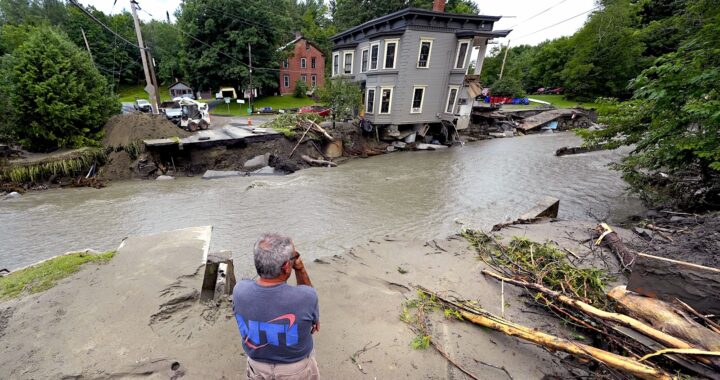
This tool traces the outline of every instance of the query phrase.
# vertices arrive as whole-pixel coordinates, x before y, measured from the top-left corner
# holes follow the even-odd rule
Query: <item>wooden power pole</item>
[[[253,95],[252,74],[253,71],[252,66],[252,58],[251,47],[250,43],[248,43],[249,63],[249,75],[250,89],[249,106],[250,110],[252,110],[253,102]]]
[[[90,57],[91,61],[94,64],[93,56],[92,55],[87,38],[83,28],[81,28],[82,37],[83,37],[86,48]]]
[[[130,0],[132,15],[134,19],[134,23],[140,51],[146,82],[145,90],[149,95],[153,114],[158,114],[158,104],[157,89],[155,86],[155,81],[153,80],[149,66],[152,62],[148,62],[149,54],[147,54],[146,49],[143,42],[139,19],[137,14],[138,4],[136,0]]]
[[[499,75],[499,79],[502,79],[503,74],[506,61],[509,50],[510,42],[510,40],[508,40],[508,42],[504,56],[502,63],[501,70]]]

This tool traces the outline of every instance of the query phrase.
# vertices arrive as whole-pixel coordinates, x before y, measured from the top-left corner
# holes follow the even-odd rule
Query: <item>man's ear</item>
[[[286,274],[291,274],[292,272],[292,263],[289,261],[287,261],[283,264],[282,269],[283,273]]]

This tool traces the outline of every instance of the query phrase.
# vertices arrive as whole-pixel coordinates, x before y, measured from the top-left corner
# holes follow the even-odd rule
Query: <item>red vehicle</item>
[[[319,105],[309,105],[311,106],[306,106],[299,109],[298,113],[316,113],[322,117],[326,117],[330,115],[331,109],[327,107]]]

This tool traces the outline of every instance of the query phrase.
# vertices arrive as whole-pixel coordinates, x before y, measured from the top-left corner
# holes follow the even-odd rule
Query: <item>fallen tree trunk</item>
[[[326,130],[314,122],[310,121],[309,121],[311,126],[317,131],[323,134],[327,140],[328,139],[330,141],[334,141],[334,138],[325,131]]]
[[[517,337],[551,349],[563,351],[582,358],[595,360],[616,369],[625,371],[643,379],[663,379],[672,380],[671,376],[663,371],[643,364],[635,360],[609,352],[584,344],[557,337],[522,326],[503,323],[503,320],[498,321],[479,315],[474,314],[466,311],[460,311],[463,318],[475,324],[502,332],[508,335]]]
[[[579,300],[566,296],[561,293],[545,287],[543,285],[530,283],[523,281],[507,278],[483,269],[482,273],[499,280],[512,284],[535,290],[576,309],[588,315],[594,316],[602,319],[612,321],[624,326],[629,327],[670,347],[686,349],[696,348],[688,343],[664,332],[656,329],[644,323],[626,315],[604,311]]]
[[[636,257],[635,253],[631,252],[624,244],[619,236],[605,223],[602,223],[595,228],[597,240],[594,244],[599,246],[604,242],[618,258],[623,269],[626,270],[631,271],[633,265]]]
[[[589,147],[563,147],[556,150],[555,155],[557,156],[561,156],[579,154],[596,151],[606,149],[602,146],[593,146]]]
[[[338,165],[335,163],[330,161],[314,159],[309,156],[305,155],[301,155],[301,158],[306,162],[311,165],[318,166],[325,166],[335,167]]]
[[[448,300],[424,288],[420,288],[420,290],[442,302],[458,309],[464,319],[481,326],[491,328],[511,336],[515,336],[547,348],[563,351],[582,358],[594,360],[613,368],[625,371],[643,379],[655,379],[672,380],[671,376],[661,370],[644,364],[630,358],[615,354],[584,344],[557,337],[502,319],[476,307],[471,310],[453,301]]]
[[[706,350],[711,351],[720,351],[720,335],[682,315],[680,311],[664,301],[635,294],[627,291],[625,286],[619,286],[609,291],[608,296],[617,302],[619,307],[631,314],[646,321],[656,328]],[[718,360],[712,360],[714,364],[719,365]]]

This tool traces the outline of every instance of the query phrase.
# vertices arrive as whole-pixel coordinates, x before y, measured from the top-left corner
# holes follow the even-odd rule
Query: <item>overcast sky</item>
[[[495,24],[495,29],[514,29],[509,38],[513,46],[520,44],[528,44],[535,45],[545,40],[573,34],[577,30],[583,25],[589,13],[582,13],[595,8],[594,0],[474,0],[479,6],[481,13],[487,15],[508,16]],[[179,7],[181,0],[137,0],[144,12],[140,12],[141,19],[151,19],[150,13],[154,18],[164,20],[167,10],[174,21],[173,12]],[[82,4],[91,5],[106,13],[117,13],[125,9],[129,10],[129,0],[79,0]],[[504,40],[497,40],[504,44],[508,42]]]

